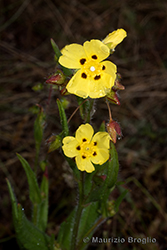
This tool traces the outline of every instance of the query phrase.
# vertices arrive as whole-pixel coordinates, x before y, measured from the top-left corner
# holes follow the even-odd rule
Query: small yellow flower
[[[127,35],[126,31],[123,29],[116,29],[118,30],[114,31],[107,36],[102,42],[109,47],[110,50],[114,51],[116,46],[123,41],[123,40]]]
[[[99,40],[90,40],[92,41],[87,41],[82,45],[77,44],[73,44],[65,46],[62,51],[62,55],[59,59],[59,63],[65,67],[72,69],[76,69],[77,71],[68,83],[66,87],[69,93],[74,94],[83,98],[87,98],[88,96],[92,98],[99,98],[105,96],[111,89],[114,84],[116,77],[116,65],[109,61],[102,61],[110,55],[110,49],[103,43]]]
[[[78,128],[76,132],[75,137],[69,136],[65,137],[63,140],[63,144],[62,148],[66,156],[71,158],[75,157],[75,159],[77,166],[79,170],[88,172],[89,173],[93,172],[95,169],[93,164],[92,163],[101,165],[106,162],[109,158],[109,147],[110,137],[108,133],[106,132],[97,132],[93,137],[94,131],[91,125],[87,123],[82,125]]]

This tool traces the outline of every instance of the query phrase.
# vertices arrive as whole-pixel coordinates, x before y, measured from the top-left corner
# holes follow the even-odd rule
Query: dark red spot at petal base
[[[83,64],[87,61],[85,60],[87,59],[83,58],[81,59],[80,60],[80,64],[83,65],[85,65]]]
[[[87,75],[84,73],[83,74],[82,72],[81,77],[85,79],[87,78]]]
[[[97,56],[96,55],[92,55],[92,59],[97,59]]]
[[[94,80],[98,80],[102,77],[100,75],[96,75],[94,78]]]

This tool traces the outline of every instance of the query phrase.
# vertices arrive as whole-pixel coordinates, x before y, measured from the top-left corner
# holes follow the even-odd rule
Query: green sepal
[[[55,59],[58,63],[59,59],[59,58],[62,54],[54,40],[51,38],[51,44],[55,53]],[[65,67],[61,65],[61,67],[63,71],[66,76],[69,76],[73,74],[73,71],[72,70]]]
[[[60,119],[62,125],[63,133],[63,137],[64,137],[69,135],[69,131],[67,119],[65,112],[65,111],[61,102],[58,98],[57,101],[57,103],[59,111]]]
[[[47,142],[49,145],[48,153],[52,152],[61,147],[62,143],[63,135],[64,137],[64,132],[62,132],[57,135],[52,135],[47,141]]]
[[[29,186],[29,194],[30,200],[31,200],[33,204],[38,204],[42,201],[41,196],[40,190],[37,182],[36,177],[33,171],[26,160],[19,154],[17,152],[17,156],[21,163],[26,173],[27,178]]]

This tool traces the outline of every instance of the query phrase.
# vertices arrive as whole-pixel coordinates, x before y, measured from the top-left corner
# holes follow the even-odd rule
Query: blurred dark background
[[[85,40],[96,39],[102,39],[109,33],[121,27],[127,31],[128,36],[117,48],[111,59],[118,67],[118,71],[122,77],[122,83],[126,89],[120,93],[121,106],[111,105],[113,118],[120,123],[123,135],[116,145],[118,151],[120,165],[119,180],[127,181],[126,188],[130,189],[128,195],[121,204],[119,213],[111,220],[101,226],[94,236],[121,237],[156,238],[156,244],[94,244],[88,249],[132,249],[163,250],[167,249],[167,216],[166,212],[167,200],[167,157],[167,60],[167,0],[119,0],[73,1],[63,0],[24,0],[0,0],[0,7],[0,156],[0,249],[9,249],[17,245],[15,241],[11,210],[11,204],[5,178],[9,178],[15,191],[19,203],[23,206],[28,217],[31,213],[31,204],[28,198],[28,187],[25,174],[16,156],[16,152],[20,153],[33,167],[35,155],[35,147],[33,133],[33,126],[36,116],[31,112],[31,108],[38,103],[46,110],[49,91],[45,81],[49,74],[53,72],[55,68],[54,54],[50,41],[52,37],[60,48],[70,43],[76,42],[82,44]],[[65,219],[75,203],[76,188],[72,175],[59,150],[47,154],[46,139],[53,133],[59,133],[61,129],[56,101],[60,96],[59,92],[54,91],[50,105],[47,111],[47,124],[40,154],[40,160],[48,160],[50,191],[49,221],[47,233],[57,235],[60,223]],[[108,121],[108,111],[104,100],[97,100],[96,105],[96,112],[91,122],[97,129],[103,120]],[[76,98],[71,95],[66,98],[70,102],[66,111],[69,118],[77,106]],[[72,133],[81,124],[78,112],[71,121],[71,127]],[[42,83],[44,87],[42,91],[33,91],[33,86]],[[42,177],[39,170],[39,182]]]

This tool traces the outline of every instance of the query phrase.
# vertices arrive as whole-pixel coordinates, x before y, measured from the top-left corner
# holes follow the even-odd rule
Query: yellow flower
[[[87,123],[88,124],[83,124],[78,128],[76,132],[75,137],[69,136],[65,137],[63,140],[63,144],[62,148],[66,156],[71,158],[75,157],[76,164],[79,170],[88,172],[89,173],[93,172],[95,169],[93,164],[92,163],[101,165],[106,162],[109,158],[109,145],[110,137],[108,133],[106,132],[100,132],[96,133],[93,137],[94,131],[91,125]]]
[[[102,42],[109,47],[109,49],[114,51],[116,46],[123,41],[123,40],[127,35],[126,31],[123,29],[116,29],[118,30],[114,31],[107,36]]]
[[[65,67],[78,70],[68,83],[66,87],[69,93],[74,94],[83,98],[87,98],[88,96],[92,98],[99,98],[105,96],[111,89],[114,84],[116,77],[116,65],[109,61],[102,61],[110,55],[110,50],[105,44],[98,40],[90,40],[92,41],[87,41],[82,45],[77,44],[73,44],[65,46],[62,51],[62,55],[59,59],[59,63]]]

